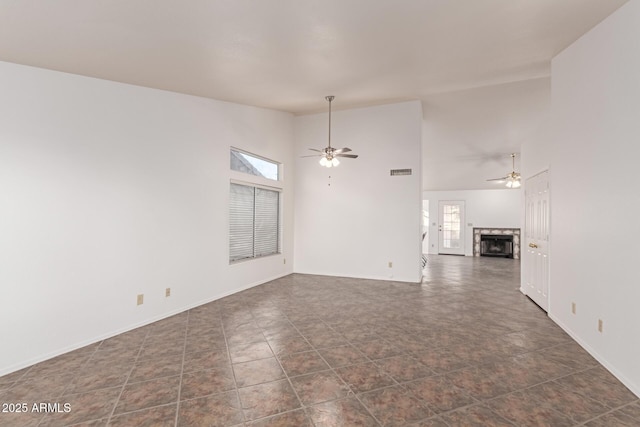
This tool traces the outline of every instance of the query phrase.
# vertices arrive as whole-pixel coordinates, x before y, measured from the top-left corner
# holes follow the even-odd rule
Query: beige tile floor
[[[513,260],[460,257],[431,256],[421,285],[367,280],[301,275],[291,275],[58,357],[0,378],[0,403],[50,402],[70,405],[70,412],[50,413],[0,413],[0,426],[56,426],[69,425],[102,426],[441,426],[640,426],[640,401],[518,291],[519,263]]]

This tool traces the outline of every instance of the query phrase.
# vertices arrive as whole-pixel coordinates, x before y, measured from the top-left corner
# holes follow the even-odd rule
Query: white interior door
[[[549,188],[548,170],[526,180],[525,189],[525,201],[526,205],[525,220],[525,247],[524,292],[544,310],[548,312],[549,296]]]
[[[464,215],[465,201],[440,201],[439,204],[439,254],[461,255],[465,255],[464,234]]]

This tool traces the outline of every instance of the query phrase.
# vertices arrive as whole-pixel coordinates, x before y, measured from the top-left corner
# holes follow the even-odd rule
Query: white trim
[[[202,301],[179,308],[166,313],[120,329],[92,338],[28,360],[8,367],[0,371],[0,376],[6,375],[58,356],[104,340],[140,327],[142,327],[158,321],[197,307],[237,293],[268,282],[293,274],[292,272],[287,272],[267,279],[252,283],[247,285]]]
[[[342,278],[348,278],[361,279],[392,282],[408,284],[422,284],[422,275],[420,275],[420,281],[406,280],[400,278],[394,277],[393,278],[381,276],[358,275],[336,274],[328,274],[325,272],[308,272],[294,271],[293,274],[298,274],[320,276]]]
[[[264,177],[260,177],[274,182],[278,182],[282,181],[282,172],[281,174],[282,163],[253,153],[242,149],[237,148],[233,146],[230,146],[229,154],[231,158],[231,152],[235,151],[239,153],[275,165],[277,168],[277,179],[273,180],[274,179]],[[244,175],[257,176],[249,173],[245,173],[240,171],[235,171]]]
[[[272,191],[276,191],[282,193],[284,188],[280,187],[276,187],[267,185],[265,185],[254,183],[250,181],[245,181],[232,178],[230,180],[230,184],[244,185],[245,186],[250,187],[254,187]]]
[[[604,358],[582,340],[557,318],[552,314],[548,314],[548,317],[562,329],[603,366],[634,394],[640,398],[640,385],[636,384],[626,377]]]
[[[252,152],[238,148],[234,146],[230,146],[230,150],[236,151],[243,154],[271,163],[275,165],[280,166],[282,163],[266,157],[252,153]]]

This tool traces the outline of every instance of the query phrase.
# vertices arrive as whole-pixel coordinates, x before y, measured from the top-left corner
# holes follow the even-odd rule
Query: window
[[[230,183],[230,248],[230,262],[246,259],[255,258],[280,253],[280,192],[255,186]]]
[[[279,178],[279,164],[275,162],[264,159],[232,148],[230,151],[230,164],[231,170],[233,170],[277,181]]]
[[[229,223],[229,258],[230,262],[261,257],[280,253],[280,238],[281,234],[280,211],[280,202],[281,192],[279,180],[281,171],[279,163],[230,147],[230,170],[246,174],[240,182],[235,181],[238,177],[232,179],[230,186]],[[272,188],[268,180],[277,181]]]

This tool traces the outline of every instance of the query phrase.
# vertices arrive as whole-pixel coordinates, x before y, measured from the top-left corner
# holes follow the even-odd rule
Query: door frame
[[[522,236],[522,260],[523,264],[521,280],[521,291],[535,303],[548,313],[550,304],[551,282],[550,278],[551,260],[551,224],[550,191],[551,183],[549,170],[547,169],[528,177],[525,181],[524,207],[525,211],[524,226],[524,232]],[[534,181],[546,174],[546,181],[542,183],[546,201],[546,223],[543,230],[546,235],[543,240],[532,236],[533,230],[529,229],[535,225],[529,222],[531,215],[528,196],[532,191],[540,193],[540,183]],[[543,282],[541,287],[534,283],[536,274],[543,274]],[[545,258],[543,265],[539,264],[537,256]],[[536,270],[542,267],[542,272]]]
[[[465,218],[466,204],[466,200],[438,200],[438,254],[449,255],[460,255],[464,256],[466,252]],[[461,246],[459,250],[451,250],[443,251],[443,243],[442,245],[443,237],[443,212],[442,207],[446,204],[458,204],[460,207],[460,238]]]

